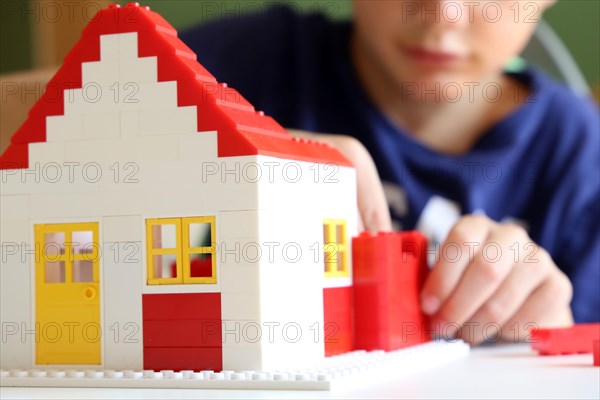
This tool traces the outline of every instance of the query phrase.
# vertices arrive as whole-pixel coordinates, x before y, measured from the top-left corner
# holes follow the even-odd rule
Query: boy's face
[[[423,84],[432,89],[437,84],[477,82],[498,77],[507,61],[519,54],[530,38],[544,10],[552,4],[552,0],[525,1],[491,0],[452,1],[418,0],[354,0],[355,41],[360,57],[369,57],[374,73],[383,73],[396,84],[411,82]]]

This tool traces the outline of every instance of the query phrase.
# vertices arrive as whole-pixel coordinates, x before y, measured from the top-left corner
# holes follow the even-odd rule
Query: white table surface
[[[436,398],[450,399],[523,398],[532,399],[539,398],[600,399],[600,368],[592,366],[592,354],[582,355],[542,357],[531,351],[527,345],[495,345],[473,349],[468,358],[412,376],[402,377],[384,384],[367,385],[361,390],[329,392],[317,391],[251,391],[144,389],[102,389],[32,388],[0,388],[0,399],[98,399],[121,398],[156,399],[226,398],[267,398],[271,399],[302,398],[312,399],[317,398],[397,398],[401,399]]]

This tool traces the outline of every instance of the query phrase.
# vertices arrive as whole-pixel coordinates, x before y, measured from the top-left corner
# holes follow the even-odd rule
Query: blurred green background
[[[560,0],[544,15],[546,19],[567,46],[591,86],[597,86],[600,79],[600,0]],[[224,15],[243,15],[254,10],[259,10],[267,5],[277,3],[291,3],[304,11],[319,10],[337,19],[350,17],[351,11],[351,1],[345,0],[319,1],[315,0],[251,1],[228,0],[222,1],[167,0],[142,1],[160,14],[178,30],[199,22],[209,20]],[[31,42],[32,38],[30,26],[32,18],[24,18],[11,12],[10,1],[0,0],[0,73],[26,69],[32,66]],[[526,0],[511,0],[518,1],[526,2]]]

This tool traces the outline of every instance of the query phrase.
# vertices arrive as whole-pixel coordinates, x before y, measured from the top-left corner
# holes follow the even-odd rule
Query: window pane
[[[211,223],[191,223],[189,226],[189,247],[210,247],[213,241],[211,235]]]
[[[65,261],[45,261],[45,283],[65,283]]]
[[[340,244],[343,244],[345,240],[344,229],[343,225],[339,224],[335,226],[336,230],[336,242]]]
[[[153,274],[155,279],[166,278],[172,278],[177,277],[177,262],[176,255],[172,254],[165,255],[153,255]]]
[[[162,224],[160,225],[154,225],[152,228],[152,247],[157,249],[176,248],[176,225],[172,224]]]
[[[49,232],[44,234],[44,255],[49,256],[45,259],[56,260],[59,255],[65,254],[65,232]]]
[[[78,232],[72,232],[72,238],[73,254],[92,254],[94,246],[93,239],[93,231],[80,231]]]
[[[345,262],[344,257],[344,251],[342,251],[340,250],[337,255],[337,270],[338,272],[342,272],[346,270]]]
[[[212,254],[190,254],[190,277],[194,278],[199,277],[212,277]]]
[[[72,282],[93,282],[93,260],[75,260],[73,263],[73,273]]]
[[[325,244],[324,248],[325,254],[325,262],[334,263],[336,263],[339,259],[339,254],[341,250],[340,246],[336,243],[327,243],[329,244]]]
[[[335,243],[326,243],[324,246],[324,260],[325,272],[329,272],[337,270],[337,265],[339,257],[339,246]]]
[[[329,225],[325,224],[323,226],[323,236],[324,244],[326,244],[331,241],[330,240],[328,233],[328,226]]]

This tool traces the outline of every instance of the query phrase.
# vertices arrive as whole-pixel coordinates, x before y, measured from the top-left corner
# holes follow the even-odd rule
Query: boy
[[[396,228],[422,230],[435,242],[442,242],[434,267],[422,291],[422,310],[432,317],[439,334],[460,337],[474,344],[487,339],[524,340],[533,326],[565,326],[575,322],[600,321],[600,139],[598,109],[533,69],[514,74],[503,73],[505,63],[524,48],[543,12],[553,1],[526,2],[398,1],[354,1],[353,23],[333,23],[318,15],[301,16],[282,6],[255,14],[200,26],[180,35],[198,55],[198,60],[220,80],[229,84],[286,127],[335,134],[317,136],[339,147],[357,166],[360,212],[365,229],[377,231],[391,228],[385,196]]]

